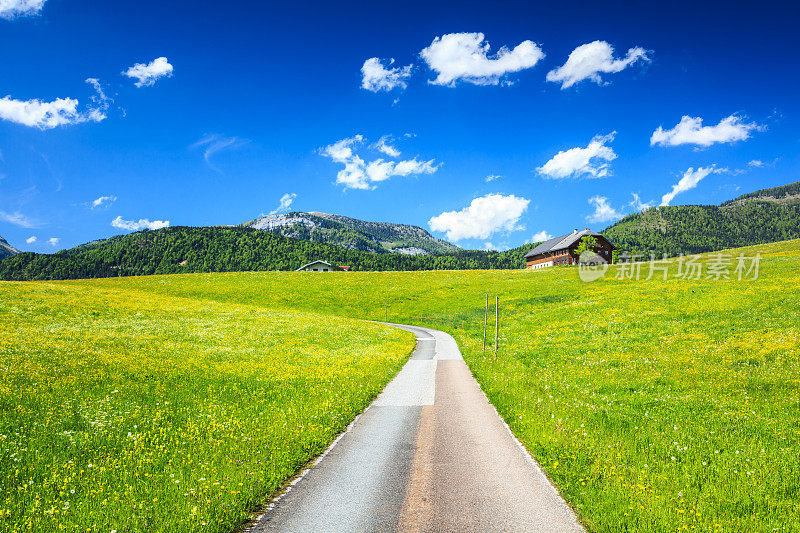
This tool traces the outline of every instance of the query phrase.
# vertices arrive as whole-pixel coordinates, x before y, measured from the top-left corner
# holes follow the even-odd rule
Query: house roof
[[[325,265],[329,267],[333,270],[344,270],[339,267],[331,264],[326,261],[320,260],[317,260],[313,261],[303,265],[294,271],[300,271],[308,267],[316,264],[320,264]]]
[[[542,243],[523,256],[526,258],[547,252],[555,251],[565,249],[569,247],[580,239],[585,236],[603,237],[605,239],[602,235],[588,229],[584,229],[576,232],[550,239]]]

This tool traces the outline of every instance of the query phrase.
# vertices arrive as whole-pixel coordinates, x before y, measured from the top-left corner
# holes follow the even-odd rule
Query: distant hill
[[[332,244],[351,250],[378,253],[393,253],[411,255],[420,255],[458,252],[460,248],[448,242],[434,237],[422,228],[410,225],[379,222],[370,222],[338,215],[318,212],[293,212],[285,214],[268,215],[240,225],[303,241]]]
[[[321,259],[340,265],[348,265],[354,270],[512,269],[524,267],[523,247],[505,252],[459,250],[454,253],[417,255],[363,252],[344,248],[338,245],[297,240],[248,227],[205,227],[197,228],[176,226],[152,231],[143,231],[92,242],[53,254],[20,253],[0,261],[0,280],[27,280],[68,279],[180,273],[279,270],[293,270],[312,260]]]
[[[783,186],[761,190],[743,195],[719,205],[698,205],[655,207],[626,217],[601,232],[622,251],[677,255],[681,253],[693,254],[779,241],[800,238],[800,181]]]
[[[18,249],[13,248],[4,238],[0,237],[0,260],[6,257],[15,255],[20,253]]]

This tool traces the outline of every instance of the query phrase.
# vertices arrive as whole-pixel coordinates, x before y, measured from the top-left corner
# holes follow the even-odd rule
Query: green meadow
[[[320,453],[376,395],[400,367],[413,347],[413,335],[376,325],[307,313],[169,296],[102,285],[0,282],[0,531],[230,531],[245,522],[251,512],[301,466]]]
[[[700,279],[683,279],[674,260],[664,281],[661,271],[647,280],[648,264],[641,265],[641,280],[615,265],[598,281],[583,283],[572,266],[532,271],[463,271],[312,273],[268,272],[176,275],[75,281],[0,284],[0,327],[8,328],[0,345],[3,375],[2,448],[15,458],[3,460],[1,508],[10,527],[60,523],[24,494],[40,494],[55,503],[70,527],[108,528],[113,512],[134,501],[147,503],[150,518],[170,507],[186,514],[173,528],[226,530],[328,441],[385,383],[410,351],[409,337],[356,319],[420,323],[451,332],[488,397],[591,531],[800,531],[800,240],[733,250],[728,276],[709,275],[720,258],[709,253]],[[485,294],[500,298],[500,350],[482,350]],[[63,498],[83,475],[70,460],[91,474],[81,482],[88,490],[117,491],[116,507],[101,508],[99,497]],[[738,253],[761,256],[758,279],[739,279],[734,269]],[[126,435],[137,420],[150,420],[151,435],[131,443]],[[252,475],[228,482],[242,457]],[[205,501],[202,521],[190,521],[194,501]],[[145,529],[158,521],[147,522],[127,522],[128,529]],[[154,480],[135,475],[146,461]],[[204,464],[220,473],[215,479],[204,474]],[[256,407],[252,391],[265,391]],[[221,484],[199,485],[199,477]],[[493,343],[493,308],[489,325]],[[223,434],[211,437],[209,426]]]

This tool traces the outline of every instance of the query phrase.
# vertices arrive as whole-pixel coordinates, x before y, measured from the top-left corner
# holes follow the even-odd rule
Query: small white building
[[[316,260],[302,266],[295,271],[304,271],[325,272],[340,271],[345,271],[348,270],[321,260]]]

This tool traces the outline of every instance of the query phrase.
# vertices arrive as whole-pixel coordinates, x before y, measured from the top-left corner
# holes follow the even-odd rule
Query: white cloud
[[[319,153],[345,166],[337,174],[336,182],[350,188],[367,190],[376,188],[374,183],[384,181],[394,176],[403,176],[427,174],[432,174],[437,171],[440,166],[435,160],[421,161],[416,158],[394,162],[380,158],[367,162],[354,152],[354,148],[363,144],[364,138],[361,134],[353,137],[343,139],[333,144],[320,149]],[[380,147],[376,148],[386,154]]]
[[[95,103],[96,107],[89,107],[84,111],[78,111],[79,100],[71,98],[57,98],[49,103],[36,99],[22,101],[6,96],[0,99],[0,119],[31,127],[36,127],[43,130],[65,125],[70,125],[88,122],[99,122],[105,119],[109,100],[103,92],[98,80],[94,78],[89,78],[85,81],[93,86],[98,93],[90,99]]]
[[[662,196],[661,206],[668,206],[677,194],[690,190],[696,187],[700,181],[712,173],[720,173],[727,172],[729,169],[718,169],[713,165],[707,167],[698,167],[696,170],[691,167],[685,171],[678,183],[673,185],[671,191]]]
[[[506,74],[523,70],[535,66],[545,55],[538,45],[529,40],[524,41],[511,50],[504,46],[493,56],[489,56],[490,44],[484,41],[484,33],[453,33],[434,38],[430,46],[421,51],[420,55],[430,69],[436,73],[437,77],[428,83],[453,87],[459,79],[477,85],[498,85]]]
[[[387,143],[392,142],[392,137],[388,135],[384,135],[375,143],[374,148],[382,153],[391,157],[396,158],[400,156],[401,152],[395,147]]]
[[[588,200],[588,204],[594,206],[595,212],[585,218],[592,223],[608,222],[622,218],[623,214],[612,207],[608,202],[608,198],[597,195]]]
[[[46,0],[0,0],[0,18],[8,19],[12,19],[19,16],[25,16],[36,15],[40,13]]]
[[[112,226],[116,228],[133,231],[138,231],[144,229],[155,230],[167,227],[169,227],[170,222],[158,220],[151,221],[147,219],[140,219],[138,222],[133,220],[124,220],[120,215],[110,222]]]
[[[25,242],[28,244],[32,244],[36,242],[37,241],[37,237],[36,236],[32,236],[28,238],[27,238]]]
[[[60,239],[55,237],[51,237],[53,238],[48,239],[48,243],[54,247],[59,243]]]
[[[614,139],[616,131],[604,136],[595,136],[585,148],[576,147],[565,151],[561,151],[541,167],[536,168],[538,173],[546,178],[559,179],[588,175],[594,178],[601,178],[610,175],[609,162],[617,157],[612,148],[605,145]]]
[[[469,238],[487,239],[499,231],[514,231],[524,229],[524,226],[519,225],[519,219],[526,210],[531,200],[512,195],[492,194],[487,195],[473,199],[470,205],[459,211],[453,211],[445,212],[430,219],[428,223],[432,231],[446,232],[447,238],[453,241]]]
[[[0,211],[0,221],[7,222],[18,226],[27,228],[31,228],[35,226],[34,222],[29,218],[23,214],[17,211],[13,213],[8,213],[4,211]]]
[[[379,58],[374,57],[366,60],[361,68],[362,76],[362,83],[361,87],[372,92],[387,91],[397,88],[405,89],[407,86],[406,80],[411,76],[412,65],[392,68],[391,66],[394,62],[393,58],[389,60],[386,67]]]
[[[111,195],[109,196],[102,196],[96,199],[91,202],[91,209],[104,206],[108,207],[117,200],[116,196]]]
[[[212,163],[211,158],[216,154],[226,150],[232,150],[242,147],[250,141],[243,139],[236,137],[228,137],[217,134],[208,134],[201,139],[190,146],[190,149],[204,148],[203,157],[208,167],[217,172],[223,174],[221,170]]]
[[[541,230],[533,235],[531,242],[543,242],[553,238],[553,236],[545,231],[546,230]]]
[[[135,84],[136,87],[152,86],[158,78],[166,77],[171,77],[173,72],[173,66],[168,62],[167,58],[162,56],[155,59],[147,64],[141,63],[137,63],[133,66],[122,72],[122,74],[130,78],[134,78],[138,80]]]
[[[753,168],[757,168],[774,167],[780,158],[775,158],[774,160],[770,161],[756,160],[752,160],[748,162],[748,166]]]
[[[693,144],[698,146],[707,147],[716,143],[731,143],[749,138],[752,131],[763,131],[764,127],[754,123],[744,123],[738,115],[732,115],[723,119],[715,126],[702,126],[703,118],[697,117],[683,116],[680,122],[673,129],[665,130],[660,126],[653,133],[650,140],[650,145],[673,146],[685,144]]]
[[[489,183],[498,179],[502,178],[504,176],[499,175],[495,175],[491,174],[492,175],[487,175],[485,179],[486,182]]]
[[[280,200],[279,205],[276,209],[270,212],[271,215],[277,214],[279,213],[288,212],[292,204],[297,196],[295,193],[287,193],[282,196]]]
[[[610,43],[598,40],[593,42],[581,45],[571,52],[565,64],[549,72],[546,77],[547,81],[562,83],[561,90],[568,88],[579,82],[587,79],[598,84],[603,84],[600,73],[618,73],[639,60],[646,62],[650,60],[645,49],[638,47],[629,49],[625,58],[617,59],[613,57],[614,50]]]
[[[643,211],[650,208],[654,206],[654,202],[648,202],[646,203],[641,201],[640,196],[636,193],[631,193],[634,199],[627,205],[632,208],[633,212],[638,212]]]

